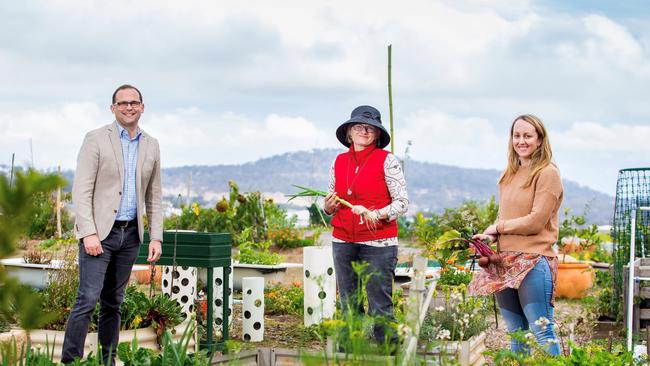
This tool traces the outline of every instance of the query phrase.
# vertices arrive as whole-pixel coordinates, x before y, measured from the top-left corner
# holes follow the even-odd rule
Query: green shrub
[[[239,252],[235,255],[235,259],[241,263],[250,264],[275,265],[281,263],[284,258],[278,254],[270,252],[271,241],[254,242],[251,238],[252,228],[247,228],[241,233],[240,237],[242,241],[239,247]]]
[[[264,309],[266,314],[281,314],[298,315],[302,316],[304,312],[304,289],[300,283],[294,283],[289,286],[278,285],[272,286],[265,290],[265,307]]]
[[[468,297],[465,290],[464,285],[460,288],[452,289],[450,297],[446,302],[444,306],[441,306],[428,313],[422,326],[420,334],[420,338],[423,342],[434,344],[446,341],[458,341],[466,340],[478,334],[487,329],[488,299],[484,297]]]
[[[437,286],[449,286],[468,285],[473,277],[473,273],[467,269],[461,266],[450,265],[445,268],[442,268],[440,272],[440,277],[437,282]]]

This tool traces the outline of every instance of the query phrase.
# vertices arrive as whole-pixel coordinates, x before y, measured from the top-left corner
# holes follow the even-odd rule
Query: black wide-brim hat
[[[337,128],[336,133],[337,138],[344,146],[348,147],[352,144],[347,141],[347,131],[348,125],[355,124],[366,124],[371,125],[377,128],[381,131],[377,140],[377,145],[380,149],[386,147],[390,142],[390,136],[388,132],[382,124],[380,112],[375,107],[363,105],[356,108],[352,111],[350,119],[343,123]]]

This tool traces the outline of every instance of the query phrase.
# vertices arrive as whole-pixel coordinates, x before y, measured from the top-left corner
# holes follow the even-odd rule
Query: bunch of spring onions
[[[357,214],[363,218],[365,218],[369,226],[373,227],[377,224],[378,220],[378,214],[362,206],[357,206],[353,205],[349,202],[337,196],[335,196],[336,201],[349,208],[356,214]],[[289,201],[295,198],[300,197],[326,197],[328,193],[324,191],[317,190],[310,188],[298,185],[293,185],[293,186],[303,190],[295,194],[288,195],[286,196],[290,197]]]

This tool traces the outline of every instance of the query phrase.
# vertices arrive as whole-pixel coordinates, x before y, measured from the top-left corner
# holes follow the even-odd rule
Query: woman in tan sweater
[[[547,132],[540,119],[532,115],[521,115],[514,120],[511,127],[508,154],[508,164],[499,181],[499,213],[497,221],[482,233],[473,237],[478,239],[497,242],[502,262],[498,265],[491,264],[475,276],[469,286],[469,294],[484,295],[495,293],[502,314],[511,333],[517,330],[531,330],[539,344],[553,356],[560,353],[554,328],[553,315],[554,292],[557,269],[557,258],[552,246],[558,239],[558,211],[564,194],[559,171],[552,161],[552,154]],[[510,350],[517,352],[529,352],[524,345],[513,338]]]

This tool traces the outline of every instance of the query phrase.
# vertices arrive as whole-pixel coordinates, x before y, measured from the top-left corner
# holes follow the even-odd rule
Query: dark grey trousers
[[[79,249],[79,286],[74,306],[68,318],[62,352],[62,363],[68,363],[83,357],[85,340],[88,332],[89,322],[99,299],[100,311],[98,329],[98,339],[105,365],[114,365],[114,361],[119,337],[121,313],[120,308],[133,265],[137,256],[140,243],[136,224],[125,228],[113,227],[107,238],[101,242],[104,253],[96,257],[87,255],[81,242]]]
[[[368,300],[368,313],[379,318],[383,318],[383,321],[376,321],[374,327],[374,338],[382,345],[385,341],[385,321],[394,321],[392,293],[394,273],[397,262],[397,246],[377,247],[352,243],[340,243],[334,242],[332,245],[337,284],[339,292],[341,307],[344,311],[349,306],[360,314],[364,313],[363,303],[360,302],[358,296],[363,289],[359,289],[360,281],[352,266],[352,262],[365,262],[369,264],[365,272],[372,274],[365,288]],[[396,342],[396,337],[390,336],[389,342]]]

